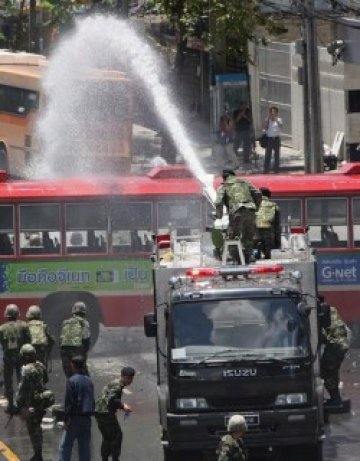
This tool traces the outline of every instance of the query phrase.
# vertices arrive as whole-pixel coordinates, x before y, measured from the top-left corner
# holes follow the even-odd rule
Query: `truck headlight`
[[[203,409],[208,408],[207,401],[203,398],[182,398],[176,400],[176,407],[179,409]]]
[[[280,394],[276,397],[275,404],[277,406],[282,406],[301,405],[307,403],[308,399],[307,398],[307,394],[305,393],[293,393],[289,394]]]

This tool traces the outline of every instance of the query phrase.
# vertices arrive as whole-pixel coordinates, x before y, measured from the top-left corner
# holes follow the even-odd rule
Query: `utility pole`
[[[36,0],[30,0],[29,15],[29,42],[28,49],[29,47],[29,52],[36,52],[38,51],[37,47],[36,26]]]
[[[309,141],[305,147],[307,150],[310,146],[310,152],[305,152],[306,159],[305,164],[307,173],[318,173],[323,171],[323,145],[321,115],[320,82],[318,60],[318,53],[315,24],[314,5],[314,0],[304,0],[304,36],[305,40],[304,47],[304,71],[306,71],[306,75],[304,75],[304,105],[305,135],[309,135]]]

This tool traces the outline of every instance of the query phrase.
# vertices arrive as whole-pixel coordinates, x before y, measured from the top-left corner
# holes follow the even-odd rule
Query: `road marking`
[[[0,453],[3,458],[9,461],[20,461],[20,457],[19,459],[16,454],[2,442],[0,440]]]

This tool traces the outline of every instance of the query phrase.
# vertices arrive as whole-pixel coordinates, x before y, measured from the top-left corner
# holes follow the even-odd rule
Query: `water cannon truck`
[[[229,418],[235,414],[244,415],[248,426],[245,441],[250,454],[272,459],[322,461],[323,423],[323,383],[320,377],[319,349],[320,314],[318,310],[316,282],[316,264],[310,251],[303,248],[282,253],[285,257],[274,260],[262,260],[250,265],[229,265],[226,257],[219,262],[202,245],[204,235],[188,236],[158,236],[153,270],[155,310],[143,318],[146,336],[156,338],[157,382],[164,461],[214,459],[220,437],[225,434]]]

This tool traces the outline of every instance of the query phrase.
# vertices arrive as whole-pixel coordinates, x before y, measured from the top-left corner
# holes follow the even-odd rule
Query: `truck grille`
[[[223,409],[223,410],[246,409],[253,409],[266,408],[273,407],[275,399],[274,396],[241,396],[243,397],[236,396],[235,398],[230,395],[225,397],[207,398],[208,403],[210,408]]]

